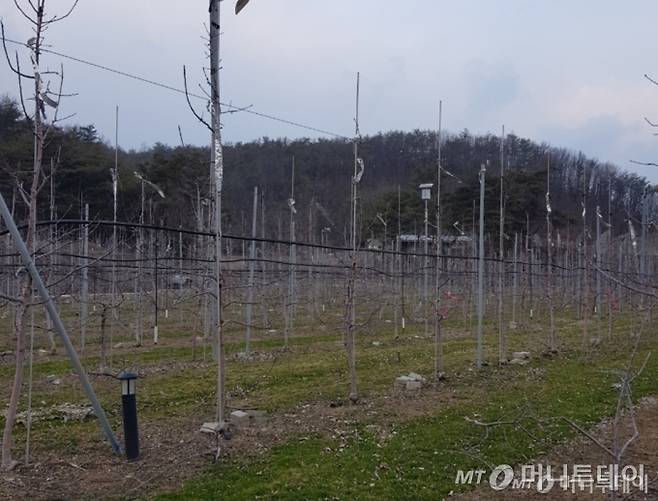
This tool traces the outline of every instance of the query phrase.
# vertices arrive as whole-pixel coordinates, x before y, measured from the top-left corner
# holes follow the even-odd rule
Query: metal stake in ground
[[[41,277],[19,232],[1,193],[0,194],[0,213],[11,235],[19,253],[34,282],[36,288],[45,304],[45,308],[53,323],[55,329],[62,341],[68,356],[78,375],[85,393],[91,402],[105,435],[116,454],[121,454],[121,448],[111,428],[104,411],[83,368],[76,352],[69,338],[65,328],[58,314],[53,301],[41,278]]]

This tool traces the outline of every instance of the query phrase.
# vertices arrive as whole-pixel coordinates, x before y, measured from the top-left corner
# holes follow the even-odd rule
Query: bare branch
[[[629,162],[637,165],[650,166],[654,166],[658,167],[658,163],[650,162],[643,162],[632,160]]]
[[[629,411],[631,415],[631,419],[634,431],[632,436],[626,441],[617,454],[617,461],[620,461],[623,456],[624,456],[625,452],[632,442],[636,440],[640,436],[634,414],[632,402],[630,399],[630,389],[627,397],[628,401]]]
[[[34,77],[26,74],[21,73],[19,68],[14,68],[14,67],[9,56],[6,41],[4,26],[3,22],[0,19],[0,32],[2,40],[4,52],[9,66],[12,71],[21,77],[30,79],[34,79]]]
[[[627,289],[640,294],[656,298],[658,298],[658,295],[652,292],[640,289],[626,283],[612,276],[607,272],[594,264],[594,269],[598,271],[601,275],[610,280]]]
[[[629,377],[628,382],[629,384],[642,374],[644,371],[652,354],[650,351],[646,356],[644,361],[636,373]]]
[[[27,111],[25,104],[22,84],[22,80],[20,74],[17,74],[19,90],[19,97],[22,109],[26,119],[31,126],[32,117]],[[17,67],[20,73],[20,64],[19,60],[18,53],[16,53],[16,61]]]
[[[244,107],[239,108],[234,106],[230,104],[229,104],[225,106],[232,108],[231,110],[221,112],[222,115],[227,114],[240,113],[238,112],[246,111],[253,107],[253,105],[249,105]]]
[[[197,120],[203,124],[209,129],[211,133],[215,133],[213,129],[196,111],[193,107],[190,100],[189,95],[187,81],[186,72],[186,68],[184,65],[183,67],[184,87],[186,99],[189,107],[193,114],[197,119]]]
[[[17,0],[13,0],[16,7],[21,14],[30,22],[35,25],[37,25],[37,22],[25,12],[18,2]]]
[[[205,88],[203,88],[201,84],[198,84],[198,86],[201,91],[206,97],[209,101],[211,98],[211,97],[209,93],[207,92]]]
[[[60,118],[58,118],[52,121],[53,126],[54,124],[69,120],[77,115],[77,113],[72,113],[70,114]]]
[[[51,19],[47,21],[44,21],[45,26],[46,25],[61,21],[71,15],[71,14],[77,5],[79,1],[80,0],[75,0],[73,4],[67,13],[62,16],[55,16]]]
[[[658,127],[658,124],[654,123],[651,121],[646,117],[644,117],[645,122],[646,122],[652,127]]]
[[[561,419],[574,429],[588,438],[597,445],[614,459],[616,459],[616,454],[608,448],[592,435],[581,427],[569,419],[561,416]]]
[[[2,299],[8,302],[15,303],[20,303],[20,298],[18,298],[6,295],[4,293],[0,292],[0,299]]]
[[[658,86],[658,82],[652,78],[647,74],[644,74],[644,76],[649,82],[653,83],[653,84]]]
[[[68,273],[60,277],[57,281],[50,283],[46,284],[47,288],[52,288],[65,281],[70,277],[74,275],[84,268],[88,268],[92,265],[103,260],[107,256],[111,255],[112,251],[111,250],[100,256],[90,261],[84,265],[78,266],[73,269]]]
[[[17,177],[17,184],[18,192],[26,206],[29,206],[29,199],[26,190],[23,188],[22,181],[19,181]]]
[[[517,425],[519,422],[515,420],[511,421],[506,421],[484,422],[480,421],[476,419],[470,418],[468,416],[463,419],[468,422],[478,426],[485,427],[491,427],[507,425]]]

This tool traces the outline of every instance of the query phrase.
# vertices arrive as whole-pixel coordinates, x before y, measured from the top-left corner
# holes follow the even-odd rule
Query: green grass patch
[[[583,426],[590,426],[613,412],[617,396],[612,386],[616,379],[612,369],[623,367],[628,358],[622,351],[606,350],[586,363],[577,355],[540,360],[530,366],[491,369],[476,391],[478,397],[464,400],[432,416],[414,419],[400,424],[378,423],[388,428],[389,438],[384,440],[362,423],[355,424],[346,443],[327,437],[294,438],[275,448],[263,459],[246,461],[236,460],[216,467],[190,482],[179,492],[161,496],[162,500],[189,499],[287,499],[441,499],[457,488],[454,482],[457,469],[481,468],[487,464],[518,464],[544,453],[557,444],[572,437],[575,431],[559,417],[566,417]],[[658,358],[653,357],[635,384],[635,398],[658,392]],[[466,418],[488,422],[512,420],[517,424],[491,427],[487,433],[480,427],[468,422]],[[543,420],[541,429],[534,417]]]

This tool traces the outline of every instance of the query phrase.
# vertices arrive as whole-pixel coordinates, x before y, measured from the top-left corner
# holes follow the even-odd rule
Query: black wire
[[[65,225],[74,225],[115,226],[133,228],[139,228],[198,236],[215,237],[216,233],[155,225],[123,222],[101,221],[89,221],[77,219],[63,219],[54,221],[37,221],[36,226]],[[279,244],[290,246],[294,246],[349,253],[354,252],[352,248],[297,242],[285,240],[238,236],[223,234],[222,238],[229,240]],[[358,253],[367,253],[385,255],[415,257],[459,261],[478,261],[478,256],[466,256],[427,254],[420,253],[371,249],[357,249]],[[528,262],[519,260],[515,261],[504,259],[503,260],[493,257],[483,257],[484,262],[500,263],[510,265],[518,265],[532,267],[541,267],[548,266],[548,262],[540,261]],[[586,269],[584,266],[578,266],[566,267],[552,262],[550,268],[569,272]],[[305,263],[295,263],[301,266],[313,266],[313,264]],[[641,274],[628,272],[624,275],[638,276]],[[293,265],[293,263],[272,261],[279,264]],[[10,233],[6,230],[0,233],[0,237]],[[605,269],[604,271],[616,273],[614,269]],[[24,229],[28,226],[24,224],[17,229]],[[335,265],[339,267],[349,267],[349,265]],[[76,257],[93,259],[86,256],[78,256]],[[104,258],[104,262],[112,260]],[[444,269],[444,273],[450,273]],[[123,260],[114,260],[120,262]]]
[[[161,88],[185,95],[185,90],[147,78],[138,76],[130,73],[66,54],[50,49],[41,48],[41,52],[51,54],[83,64],[129,78]],[[353,140],[347,136],[304,124],[254,110],[249,108],[236,106],[228,103],[219,103],[225,107],[237,111],[243,112],[299,128],[346,140]],[[208,97],[188,92],[188,96],[208,101]],[[24,46],[26,45],[21,42],[9,39],[5,39],[6,42]]]

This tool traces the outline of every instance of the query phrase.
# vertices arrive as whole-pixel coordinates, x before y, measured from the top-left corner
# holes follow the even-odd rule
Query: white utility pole
[[[250,350],[251,332],[252,322],[254,278],[256,251],[257,222],[258,210],[258,187],[254,186],[252,224],[252,239],[250,245],[249,264],[248,295],[246,309],[246,325],[245,348],[245,352],[248,357]]]
[[[439,103],[439,124],[437,138],[437,194],[436,217],[436,252],[435,275],[435,323],[434,327],[435,343],[435,368],[434,372],[437,379],[441,378],[444,372],[443,351],[443,341],[441,327],[440,296],[440,265],[442,246],[441,217],[441,159],[442,137],[442,100]]]
[[[513,329],[516,329],[516,313],[518,297],[518,233],[515,233],[514,245],[513,282],[512,305],[512,316],[511,325]]]
[[[477,311],[478,321],[477,339],[476,360],[476,367],[480,370],[483,366],[483,326],[484,304],[484,237],[485,207],[484,209],[485,195],[486,167],[483,163],[479,172],[480,192],[479,232],[478,271],[478,307]]]
[[[294,190],[295,184],[295,158],[293,155],[291,170],[291,187],[290,196],[288,203],[290,213],[289,236],[290,240],[289,255],[288,280],[288,292],[286,304],[286,310],[284,334],[284,345],[288,349],[289,341],[293,331],[293,325],[295,294],[295,273],[296,247],[294,243],[296,239],[296,232],[295,219],[296,211],[294,198],[295,194]]]
[[[601,241],[601,221],[602,217],[599,204],[596,207],[596,257],[595,261],[597,270],[596,273],[596,300],[595,304],[597,317],[597,337],[601,340],[602,328],[602,293],[601,274],[602,258],[601,254],[602,250]]]
[[[88,317],[89,288],[88,271],[89,259],[88,261],[89,249],[89,204],[84,204],[83,218],[86,223],[83,227],[83,241],[82,252],[83,256],[81,264],[81,292],[80,315],[80,346],[81,352],[84,352],[85,347]]]
[[[111,303],[110,340],[110,357],[111,357],[114,333],[114,326],[118,319],[117,304],[117,300],[116,296],[117,290],[116,267],[117,247],[117,224],[118,170],[118,151],[119,117],[119,106],[117,105],[115,111],[115,145],[114,166],[112,170],[113,212],[112,244],[111,254],[112,258],[111,277]]]
[[[499,206],[499,253],[498,257],[499,261],[498,270],[498,320],[499,342],[499,363],[507,363],[507,348],[506,335],[503,323],[503,307],[504,285],[504,274],[505,270],[504,255],[504,158],[505,136],[505,128],[503,124],[500,142],[500,183]]]

